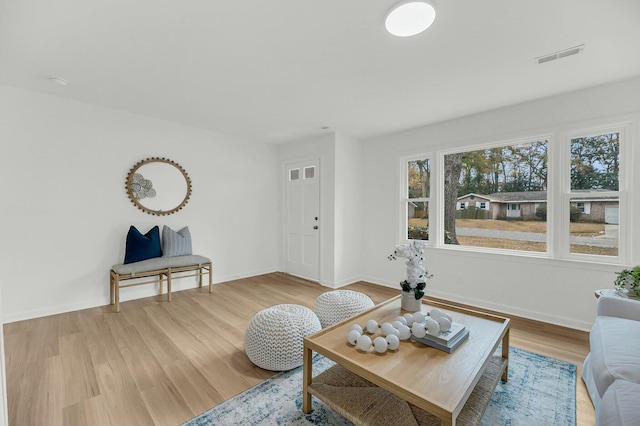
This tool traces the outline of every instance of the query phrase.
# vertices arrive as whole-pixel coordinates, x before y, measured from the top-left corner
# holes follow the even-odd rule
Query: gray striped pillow
[[[162,234],[162,257],[171,257],[188,255],[192,255],[192,246],[191,235],[187,226],[176,232],[164,224]]]

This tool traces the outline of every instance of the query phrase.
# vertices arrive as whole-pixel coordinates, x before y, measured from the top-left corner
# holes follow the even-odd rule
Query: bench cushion
[[[180,267],[192,265],[201,265],[211,262],[209,258],[197,255],[192,255],[188,256],[180,256],[164,258],[160,257],[145,260],[127,264],[118,264],[112,266],[112,270],[117,273],[122,275],[150,271],[165,269],[171,267]]]

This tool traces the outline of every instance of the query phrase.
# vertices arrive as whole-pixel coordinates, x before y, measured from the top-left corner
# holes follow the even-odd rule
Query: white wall
[[[279,270],[280,222],[278,159],[278,148],[236,139],[211,132],[8,87],[0,85],[0,196],[3,201],[2,217],[3,233],[0,254],[4,322],[107,304],[109,296],[108,273],[110,266],[123,261],[126,232],[131,224],[145,232],[153,226],[166,224],[176,229],[189,225],[192,235],[195,253],[211,257],[214,263],[214,283]],[[134,207],[125,193],[125,179],[130,168],[138,161],[151,156],[165,157],[177,162],[186,170],[192,180],[193,194],[186,207],[174,215],[159,217],[146,214]],[[152,285],[121,290],[121,300],[157,294]],[[195,287],[195,279],[175,280],[174,290]]]
[[[640,78],[634,79],[510,107],[364,141],[365,162],[363,175],[366,183],[364,197],[368,205],[373,206],[363,218],[365,228],[376,232],[364,232],[364,276],[367,280],[399,288],[398,284],[404,277],[403,262],[387,262],[386,257],[400,240],[399,224],[399,167],[400,157],[411,153],[440,150],[473,145],[481,142],[505,140],[567,129],[575,125],[590,125],[603,124],[622,116],[635,120],[633,139],[634,148],[633,164],[640,164],[638,121],[640,110]],[[426,249],[426,265],[435,277],[427,285],[427,294],[504,312],[586,330],[590,329],[594,316],[594,289],[612,287],[615,271],[623,269],[619,266],[512,256],[472,253],[443,249]],[[631,239],[633,246],[631,264],[640,263],[640,223],[639,200],[631,199]],[[633,175],[636,199],[640,186],[640,172]]]
[[[335,234],[334,239],[335,251],[334,255],[335,273],[335,288],[359,281],[363,273],[362,248],[363,218],[372,206],[363,199],[363,189],[365,182],[362,175],[363,153],[361,143],[357,140],[337,132],[335,143],[336,158],[335,163]]]
[[[640,113],[640,78],[362,141],[331,133],[278,147],[234,139],[224,135],[8,87],[0,86],[0,195],[4,201],[2,217],[4,226],[0,262],[4,272],[1,284],[4,322],[108,304],[108,267],[123,260],[125,235],[130,224],[144,231],[155,225],[191,226],[195,252],[214,259],[214,282],[281,270],[281,196],[283,163],[294,160],[321,158],[321,283],[334,288],[362,278],[397,288],[404,275],[403,262],[388,262],[387,256],[399,239],[399,157],[412,152],[466,146],[487,140],[501,140],[556,130],[577,123],[607,122],[608,117]],[[435,275],[426,293],[572,327],[588,329],[593,319],[594,289],[611,286],[617,266],[428,249],[426,263]],[[183,211],[167,217],[153,217],[137,210],[127,198],[123,184],[131,165],[149,156],[167,157],[181,164],[193,179],[193,196]],[[640,241],[638,202],[632,201],[633,264],[639,263]],[[122,290],[122,300],[156,294],[150,286]],[[195,287],[195,279],[176,282],[175,289]],[[640,162],[640,149],[634,149],[634,164]],[[634,173],[634,187],[640,188],[639,173]],[[640,139],[637,125],[634,134],[636,144]]]

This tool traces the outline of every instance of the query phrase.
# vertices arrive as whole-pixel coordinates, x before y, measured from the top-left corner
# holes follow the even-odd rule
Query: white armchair
[[[640,406],[637,402],[640,398],[640,302],[616,296],[603,296],[598,299],[596,310],[596,319],[590,332],[590,353],[584,361],[582,375],[595,409],[598,426],[612,425],[637,425],[640,417]]]
[[[596,316],[605,316],[623,318],[640,321],[640,301],[612,296],[605,296],[598,299],[596,310]]]

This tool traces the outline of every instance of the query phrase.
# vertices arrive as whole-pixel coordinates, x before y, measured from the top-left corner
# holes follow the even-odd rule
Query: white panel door
[[[319,171],[319,160],[312,160],[308,161],[285,164],[285,200],[284,223],[284,244],[285,272],[296,276],[315,281],[319,281]]]

